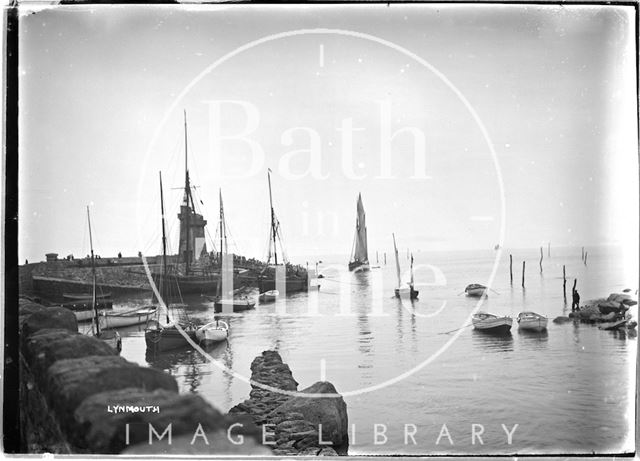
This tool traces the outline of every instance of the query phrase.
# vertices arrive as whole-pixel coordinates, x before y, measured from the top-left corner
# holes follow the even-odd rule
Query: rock
[[[75,333],[78,332],[77,320],[74,313],[66,308],[56,307],[49,307],[42,310],[38,310],[29,315],[22,323],[21,333],[23,338],[27,338],[31,335],[40,330],[47,329],[65,329]]]
[[[631,292],[631,289],[627,288],[626,287],[623,291],[622,289],[623,293],[627,293]]]
[[[625,294],[611,293],[607,299],[609,301],[618,302],[618,303],[623,301],[624,300],[630,300],[631,296],[627,294]]]
[[[147,442],[132,446],[123,452],[122,454],[127,456],[156,454],[154,455],[176,455],[171,457],[182,457],[190,455],[198,455],[233,456],[242,459],[250,456],[254,456],[259,458],[272,457],[275,453],[275,449],[273,452],[268,448],[259,444],[252,439],[245,439],[241,445],[234,445],[227,437],[226,431],[217,431],[205,434],[207,443],[203,437],[199,436],[194,440],[193,434],[187,434],[172,438],[171,446],[164,441],[155,441],[151,446]],[[282,450],[284,456],[293,453]]]
[[[302,414],[305,420],[312,424],[319,432],[321,424],[322,441],[332,441],[334,449],[340,453],[348,447],[348,417],[344,400],[337,392],[334,386],[328,382],[318,382],[300,392],[308,394],[332,394],[336,397],[306,397],[300,396],[292,398],[277,408],[277,413],[289,413],[294,412]]]
[[[317,454],[317,456],[338,456],[338,453],[333,449],[329,447],[326,447],[322,449]]]
[[[561,316],[559,316],[554,319],[553,318],[553,323],[560,324],[566,323],[572,321],[570,317],[572,316],[573,312],[569,314],[569,317]]]
[[[243,425],[232,428],[232,439],[238,441],[241,435],[246,440],[251,437],[254,442],[261,442],[262,433],[249,418],[237,418],[226,416],[206,403],[201,397],[193,394],[181,395],[162,389],[150,392],[130,388],[96,394],[86,398],[76,410],[74,415],[78,425],[82,426],[83,430],[76,442],[81,448],[87,448],[93,453],[118,453],[127,448],[126,439],[126,424],[129,424],[129,445],[149,442],[149,423],[160,435],[170,423],[172,436],[197,433],[199,423],[204,432],[226,431],[236,423]],[[133,407],[157,407],[159,411],[110,413],[106,410],[117,405],[129,405]]]
[[[173,377],[158,370],[149,368],[143,368],[118,356],[88,356],[81,358],[59,360],[49,367],[46,374],[47,387],[43,389],[52,408],[57,414],[61,427],[69,431],[78,430],[75,419],[74,413],[84,399],[94,394],[107,391],[134,387],[149,391],[163,389],[177,393],[178,389],[176,381]]]
[[[107,344],[95,338],[61,329],[45,329],[40,330],[29,337],[26,341],[25,348],[25,358],[32,369],[36,378],[43,378],[46,374],[47,369],[54,363],[59,360],[83,357],[90,355],[95,356],[100,356],[115,355],[115,351]]]
[[[622,305],[623,304],[627,306],[634,306],[638,304],[637,301],[629,299],[626,299],[622,301]]]
[[[23,323],[34,313],[43,311],[47,309],[43,306],[26,299],[20,298],[19,303],[19,309],[18,313],[19,317],[19,330],[22,330]]]

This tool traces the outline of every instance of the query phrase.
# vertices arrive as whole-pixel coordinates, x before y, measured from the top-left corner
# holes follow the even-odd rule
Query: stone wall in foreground
[[[195,394],[179,395],[176,380],[162,371],[141,367],[118,356],[114,350],[98,339],[79,334],[76,319],[72,312],[64,308],[46,307],[21,299],[19,309],[20,339],[20,378],[19,399],[22,453],[77,453],[116,454],[124,451],[132,453],[164,453],[171,454],[190,453],[204,455],[271,455],[271,450],[261,444],[262,433],[249,416],[235,415],[224,415]],[[117,413],[113,411],[115,405],[131,406],[130,411]],[[230,441],[226,431],[234,425],[234,444]],[[147,406],[160,411],[146,411]],[[238,445],[241,436],[244,443]]]

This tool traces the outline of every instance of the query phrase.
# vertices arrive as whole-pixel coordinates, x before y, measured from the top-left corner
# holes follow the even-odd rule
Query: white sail
[[[367,234],[365,214],[361,196],[359,193],[357,204],[357,213],[356,230],[355,245],[352,257],[352,261],[364,263],[368,263]]]
[[[401,289],[401,271],[399,262],[399,258],[398,251],[394,234],[392,234],[393,238],[396,265],[397,279],[397,287]]]

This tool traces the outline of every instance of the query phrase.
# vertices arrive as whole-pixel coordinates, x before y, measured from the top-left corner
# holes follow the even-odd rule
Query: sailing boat
[[[185,110],[184,119],[185,179],[183,200],[178,216],[180,223],[180,236],[178,253],[178,260],[183,263],[178,265],[183,267],[177,267],[169,273],[158,273],[152,274],[157,285],[166,284],[170,282],[176,284],[180,294],[202,294],[215,292],[219,274],[211,270],[208,265],[204,265],[197,261],[200,255],[206,253],[206,246],[204,239],[206,221],[201,214],[196,213],[189,173],[188,164],[187,119]]]
[[[226,224],[224,216],[224,210],[222,197],[220,189],[219,193],[220,215],[219,221],[220,231],[220,243],[219,264],[220,276],[218,279],[216,290],[216,297],[214,300],[214,312],[218,313],[223,312],[238,312],[251,309],[255,306],[255,302],[245,297],[243,299],[225,298],[221,296],[222,272],[229,269],[224,268],[224,263],[227,259],[228,251]]]
[[[166,325],[162,325],[158,318],[147,323],[147,328],[145,328],[145,341],[147,348],[153,351],[158,352],[169,350],[190,345],[189,343],[171,320],[167,310],[166,315]],[[167,302],[169,292],[168,291],[169,286],[166,282],[169,280],[167,272],[166,253],[166,238],[162,178],[160,172],[160,187],[161,209],[162,231],[162,249],[163,253],[162,264],[162,277],[160,278],[159,291],[161,299],[161,304]],[[197,326],[191,322],[182,322],[180,326],[190,339],[197,341],[196,334]],[[155,311],[159,314],[160,310]]]
[[[353,250],[348,267],[350,271],[364,271],[369,270],[369,266],[367,244],[367,232],[365,218],[365,214],[361,196],[361,194],[358,194],[357,208],[356,231],[354,239]]]
[[[122,348],[121,338],[117,331],[101,331],[98,308],[98,304],[96,290],[96,278],[95,259],[92,241],[92,234],[89,208],[87,205],[87,215],[89,231],[92,277],[92,303],[94,315],[92,321],[92,330],[95,337],[105,342],[119,353]]]
[[[282,244],[280,232],[280,224],[275,214],[272,197],[271,181],[270,176],[272,170],[268,169],[268,175],[269,195],[271,215],[271,223],[269,241],[269,252],[267,262],[267,266],[262,270],[258,276],[258,287],[261,294],[272,291],[272,295],[278,292],[276,296],[282,294],[276,286],[276,274],[278,267],[282,268],[283,264],[278,262],[277,242],[279,241],[282,250]],[[308,291],[308,271],[300,266],[292,266],[287,260],[283,252],[283,258],[285,274],[285,283],[284,287],[286,293],[304,291]],[[272,255],[274,259],[274,264],[270,264]]]
[[[394,291],[395,297],[400,298],[408,296],[411,300],[417,299],[419,292],[414,289],[413,259],[413,254],[410,255],[410,271],[411,275],[410,282],[408,282],[408,287],[403,287],[401,279],[401,270],[400,268],[398,251],[394,234],[392,234],[394,246],[395,259],[396,263],[397,285]]]

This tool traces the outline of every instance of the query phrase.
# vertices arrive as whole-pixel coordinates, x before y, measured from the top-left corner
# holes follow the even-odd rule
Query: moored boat
[[[507,316],[499,317],[495,315],[484,312],[478,312],[472,316],[472,322],[474,329],[489,333],[505,333],[509,332],[512,326],[513,319]]]
[[[209,344],[224,341],[228,339],[229,327],[227,323],[221,320],[217,320],[209,323],[198,328],[195,333],[196,337],[201,344]]]
[[[538,332],[546,330],[548,321],[548,318],[534,312],[522,312],[518,314],[517,320],[519,329],[524,330],[534,331]]]
[[[120,353],[122,349],[122,341],[118,332],[114,330],[108,331],[102,331],[100,326],[98,306],[97,295],[96,271],[95,266],[95,258],[93,246],[92,233],[89,208],[87,205],[87,218],[89,234],[92,276],[92,298],[91,302],[93,309],[93,315],[91,329],[92,334],[98,339],[109,345],[113,349]]]
[[[396,265],[397,286],[394,291],[395,297],[400,298],[409,298],[410,300],[414,300],[418,298],[419,291],[414,289],[413,261],[413,257],[411,254],[411,266],[410,264],[411,277],[410,282],[408,282],[406,287],[402,286],[401,275],[401,271],[399,261],[398,251],[395,238],[395,234],[392,234],[393,240]]]
[[[155,315],[157,308],[152,306],[148,306],[123,312],[104,312],[99,318],[101,329],[109,329],[125,327],[146,323]]]
[[[271,222],[270,229],[267,263],[257,275],[256,280],[258,289],[260,293],[275,290],[282,294],[304,291],[308,291],[309,287],[309,275],[308,270],[298,265],[293,265],[287,260],[282,241],[280,229],[280,223],[275,213],[273,202],[271,183],[271,171],[269,168],[268,173],[268,180],[270,211]],[[277,247],[279,243],[281,250],[282,260],[279,262]],[[271,262],[273,257],[273,265]]]
[[[368,259],[367,236],[366,217],[362,201],[361,194],[358,194],[357,207],[356,229],[351,257],[348,266],[349,271],[368,271],[370,267]]]
[[[145,330],[145,341],[147,349],[156,352],[161,352],[180,348],[190,346],[189,342],[178,329],[175,324],[163,325],[156,321],[150,321]],[[179,326],[184,332],[186,336],[195,342],[198,342],[196,335],[197,326],[191,323],[183,323]]]
[[[478,297],[487,296],[487,287],[483,285],[474,283],[469,285],[465,288],[465,292],[467,296],[472,297]]]
[[[274,302],[278,298],[279,294],[278,290],[270,290],[259,294],[259,301],[262,303]]]

